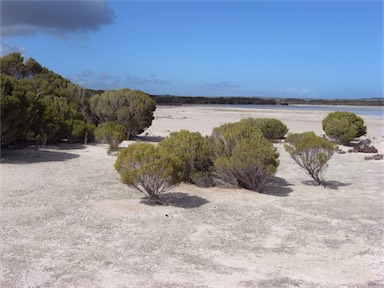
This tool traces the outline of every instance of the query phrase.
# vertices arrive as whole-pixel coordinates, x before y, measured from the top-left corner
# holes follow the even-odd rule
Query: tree
[[[68,80],[42,66],[34,59],[30,58],[24,62],[24,57],[19,53],[14,52],[0,58],[1,72],[1,123],[2,145],[9,144],[16,140],[35,139],[43,139],[43,142],[54,142],[64,138],[69,139],[75,135],[82,134],[81,130],[86,126],[89,133],[92,129],[92,119],[87,98],[86,97],[85,89],[73,84]]]
[[[74,119],[71,124],[72,129],[71,134],[71,140],[77,142],[81,142],[85,144],[87,144],[88,140],[93,138],[93,133],[96,127],[92,124],[86,122],[82,120]]]
[[[23,62],[24,62],[24,58],[20,53],[16,52],[13,52],[0,58],[0,60],[1,74],[5,74],[6,75],[11,76],[18,80],[23,78],[26,74],[26,68]]]
[[[115,169],[119,172],[123,183],[133,187],[145,195],[153,199],[159,204],[164,205],[165,203],[161,200],[160,195],[174,186],[180,183],[183,175],[183,165],[182,161],[172,156],[165,153],[158,147],[148,143],[135,143],[119,151],[115,165]]]
[[[152,124],[152,120],[154,119],[153,114],[156,108],[156,104],[149,95],[141,91],[137,90],[121,89],[123,90],[113,90],[105,91],[104,93],[93,96],[90,100],[91,109],[99,122],[116,121],[127,128],[127,139],[142,133]]]
[[[212,159],[213,153],[208,137],[204,137],[198,132],[191,132],[186,130],[182,130],[178,132],[173,132],[166,138],[160,142],[160,148],[165,153],[173,156],[183,161],[184,167],[184,171],[183,180],[187,182],[195,184],[199,186],[212,186],[211,173],[213,165]]]
[[[214,161],[214,179],[216,183],[229,187],[240,187],[256,191],[261,192],[266,184],[275,174],[279,165],[277,150],[273,146],[262,134],[261,130],[253,125],[250,126],[243,122],[228,123],[214,129],[211,136],[215,158]]]
[[[122,125],[116,122],[108,121],[110,122],[106,122],[99,124],[95,130],[95,137],[97,141],[104,141],[108,143],[109,144],[109,148],[108,153],[117,149],[120,142],[124,140],[127,133],[127,132],[126,128]]]
[[[315,180],[318,185],[326,186],[323,174],[328,165],[327,162],[330,160],[337,148],[335,144],[324,138],[317,136],[312,132],[305,132],[298,134],[290,134],[286,139],[285,149],[297,164],[308,172],[311,177]]]
[[[0,95],[1,121],[0,125],[1,135],[1,145],[9,144],[16,140],[24,138],[26,133],[27,128],[26,124],[28,103],[25,93],[26,94],[17,80],[9,76],[4,75],[0,75]]]
[[[287,126],[280,121],[280,120],[272,118],[246,118],[242,120],[241,119],[240,123],[243,123],[248,126],[254,126],[260,129],[264,137],[270,140],[283,139],[286,134],[287,134],[288,130]]]
[[[351,141],[358,137],[365,135],[367,132],[367,128],[364,124],[364,120],[362,118],[351,112],[342,112],[338,111],[329,114],[324,118],[322,122],[323,128],[327,136],[334,140],[338,143],[343,144],[347,144]]]

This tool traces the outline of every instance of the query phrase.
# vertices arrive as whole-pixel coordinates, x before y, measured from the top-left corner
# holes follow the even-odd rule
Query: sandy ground
[[[164,196],[169,206],[157,206],[143,199],[139,193],[119,182],[119,177],[113,166],[116,156],[106,156],[107,145],[66,145],[52,146],[42,152],[30,149],[16,150],[3,150],[1,157],[1,227],[0,287],[362,287],[384,287],[383,217],[384,213],[382,172],[384,167],[384,160],[364,161],[365,154],[334,154],[325,177],[332,183],[332,188],[326,189],[312,185],[311,179],[291,160],[281,144],[275,144],[280,152],[281,163],[276,177],[263,194],[242,190],[214,188],[204,189],[184,184],[175,188]],[[317,112],[242,110],[226,110],[209,107],[159,107],[156,112],[156,118],[148,131],[147,140],[157,140],[173,131],[184,129],[210,134],[213,127],[247,117],[273,117],[283,120],[292,132],[314,131],[321,135],[321,121],[327,113]],[[374,141],[375,146],[382,151],[384,138],[381,119],[364,118],[368,126],[368,134]]]

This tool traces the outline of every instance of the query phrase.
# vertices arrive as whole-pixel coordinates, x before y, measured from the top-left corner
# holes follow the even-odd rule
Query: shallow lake
[[[299,110],[306,111],[310,110],[315,111],[330,111],[328,112],[341,111],[352,112],[360,116],[369,116],[377,118],[384,119],[384,107],[380,106],[362,106],[330,105],[222,105],[221,107],[233,108],[256,109],[270,109]]]

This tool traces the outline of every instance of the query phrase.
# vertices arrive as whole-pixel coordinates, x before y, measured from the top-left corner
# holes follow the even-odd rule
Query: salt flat
[[[280,153],[280,166],[274,180],[262,194],[241,189],[203,188],[185,184],[178,186],[164,196],[169,206],[158,206],[144,200],[140,193],[120,183],[118,174],[113,167],[116,157],[107,155],[107,145],[67,145],[61,144],[38,152],[32,149],[2,150],[1,177],[1,262],[0,287],[384,287],[383,215],[383,175],[384,161],[364,161],[365,154],[335,154],[324,177],[333,185],[326,189],[312,185],[311,178],[294,163],[281,144],[275,144]],[[240,109],[221,109],[217,107],[176,107],[157,107],[153,124],[147,131],[147,140],[160,139],[171,132],[186,129],[209,135],[213,127],[247,117],[273,117],[282,120],[292,132],[314,131],[322,135],[321,120],[327,115],[322,112]],[[368,133],[378,150],[383,151],[383,124],[381,120],[365,117]]]

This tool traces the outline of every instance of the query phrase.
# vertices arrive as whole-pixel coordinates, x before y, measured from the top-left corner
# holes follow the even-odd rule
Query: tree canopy
[[[1,72],[0,78],[1,82],[1,93],[0,97],[1,109],[1,144],[6,145],[18,140],[22,141],[27,139],[44,138],[48,141],[53,142],[63,138],[75,140],[82,139],[84,135],[79,135],[78,131],[85,131],[86,134],[90,130],[79,130],[79,125],[86,127],[92,117],[89,112],[89,105],[85,96],[85,89],[72,83],[68,80],[57,74],[43,67],[35,60],[32,57],[25,61],[23,56],[19,53],[14,52],[0,58]],[[77,127],[76,134],[72,131]]]
[[[153,99],[147,94],[138,90],[122,89],[120,90],[113,90],[105,91],[104,93],[93,96],[90,100],[91,109],[100,124],[101,123],[111,121],[119,123],[127,129],[127,139],[142,133],[152,124],[152,120],[154,119],[153,114],[156,108],[156,105]]]

